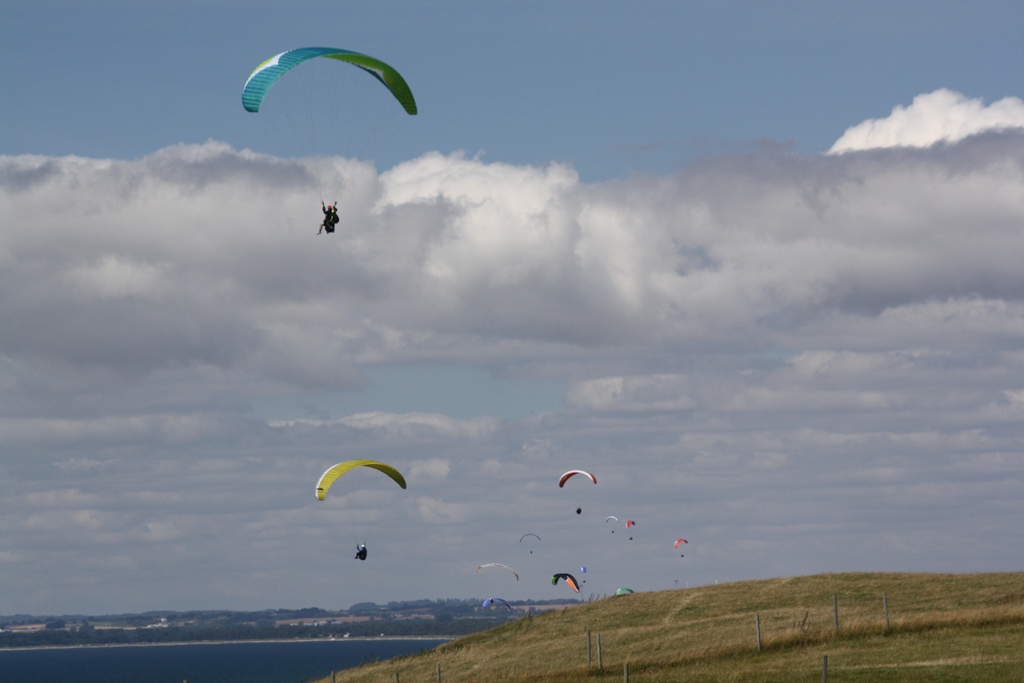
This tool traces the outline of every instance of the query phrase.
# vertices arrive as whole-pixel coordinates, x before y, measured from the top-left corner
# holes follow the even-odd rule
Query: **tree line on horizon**
[[[482,609],[480,599],[401,600],[384,605],[368,602],[355,604],[347,610],[328,610],[316,607],[240,612],[219,610],[178,612],[162,611],[103,616],[65,615],[58,617],[34,617],[26,614],[0,618],[0,627],[44,623],[43,629],[30,631],[0,630],[0,648],[44,646],[98,645],[217,641],[321,639],[344,637],[445,637],[466,635],[491,628],[522,615],[522,610]],[[353,615],[369,618],[364,621],[354,622],[277,625],[279,621],[298,619],[330,619]],[[523,608],[532,605],[563,604],[565,600],[511,601],[514,607]],[[434,618],[409,618],[410,613]]]

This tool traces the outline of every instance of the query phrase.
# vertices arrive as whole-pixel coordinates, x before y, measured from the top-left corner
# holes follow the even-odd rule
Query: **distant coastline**
[[[133,647],[153,647],[197,645],[257,644],[262,643],[306,643],[317,642],[321,643],[336,642],[371,641],[450,641],[463,636],[362,636],[327,638],[254,639],[250,640],[209,640],[120,643],[53,645],[0,647],[0,653],[7,651],[44,650],[50,649],[55,650]]]
[[[135,645],[282,641],[313,642],[336,640],[448,640],[499,626],[513,620],[552,609],[560,609],[577,601],[510,601],[508,610],[483,607],[480,600],[472,598],[390,602],[384,605],[369,602],[356,604],[347,610],[329,610],[318,608],[280,609],[243,612],[222,610],[162,611],[91,616],[78,614],[43,616],[20,614],[0,617],[0,650]]]

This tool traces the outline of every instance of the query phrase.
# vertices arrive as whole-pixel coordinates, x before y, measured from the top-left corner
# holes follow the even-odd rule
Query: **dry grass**
[[[519,620],[487,632],[455,640],[429,652],[337,673],[337,682],[392,682],[397,671],[404,683],[435,681],[436,665],[440,663],[444,681],[522,682],[622,680],[623,664],[630,665],[630,681],[821,681],[821,656],[829,656],[829,682],[864,681],[1024,681],[1024,573],[955,575],[858,573],[823,575],[759,581],[615,597]],[[756,650],[755,613],[761,614],[762,652]],[[832,594],[838,595],[840,629],[833,626]],[[586,631],[592,634],[592,665],[586,665]],[[888,596],[890,620],[887,629],[882,606],[882,593]],[[598,669],[596,635],[601,634],[603,670]]]

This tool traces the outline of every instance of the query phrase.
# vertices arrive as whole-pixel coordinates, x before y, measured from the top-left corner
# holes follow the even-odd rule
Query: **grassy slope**
[[[828,655],[829,682],[1024,681],[1024,573],[952,575],[876,573],[850,573],[755,581],[607,598],[584,605],[531,617],[476,635],[464,637],[429,652],[337,673],[337,682],[373,681],[391,683],[397,671],[403,683],[435,681],[436,665],[440,663],[444,681],[622,681],[624,662],[630,666],[630,681],[809,681],[822,681],[822,655]],[[763,651],[756,652],[755,616],[760,613]],[[832,594],[838,595],[840,631],[833,626]],[[592,631],[592,666],[586,666],[586,631]],[[597,669],[596,634],[601,636],[603,671]],[[888,596],[890,627],[886,630],[881,594]]]

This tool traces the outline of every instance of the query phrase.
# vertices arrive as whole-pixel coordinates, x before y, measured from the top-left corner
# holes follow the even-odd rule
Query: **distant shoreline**
[[[273,639],[177,641],[173,642],[85,644],[75,645],[53,645],[0,647],[0,653],[7,651],[23,651],[28,650],[110,648],[121,647],[152,647],[198,645],[280,643],[342,642],[363,641],[404,641],[431,640],[450,641],[463,636],[359,636],[357,637],[318,638]]]

